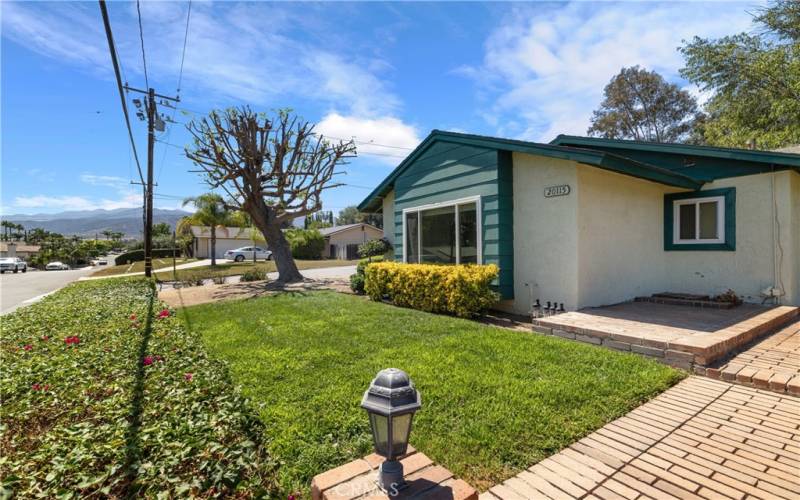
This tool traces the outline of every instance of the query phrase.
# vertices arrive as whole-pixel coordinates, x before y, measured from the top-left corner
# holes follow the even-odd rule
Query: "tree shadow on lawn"
[[[145,323],[145,327],[136,360],[137,362],[134,386],[129,417],[129,426],[125,436],[126,446],[126,453],[124,471],[128,478],[125,488],[131,496],[135,494],[135,484],[138,474],[138,469],[141,456],[140,440],[139,436],[142,423],[142,405],[144,397],[144,387],[146,374],[144,360],[147,353],[152,330],[152,326],[156,293],[154,287],[150,296]]]

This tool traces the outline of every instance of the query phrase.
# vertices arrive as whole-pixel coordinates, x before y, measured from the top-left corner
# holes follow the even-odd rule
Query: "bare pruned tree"
[[[318,211],[322,208],[321,195],[324,190],[341,185],[332,181],[339,167],[357,151],[353,141],[339,141],[334,143],[315,133],[313,125],[287,110],[278,111],[274,116],[255,112],[246,106],[221,111],[212,111],[207,117],[191,121],[187,126],[194,139],[194,147],[185,149],[187,157],[200,167],[207,183],[213,189],[222,189],[227,195],[226,204],[229,208],[246,212],[263,235],[273,254],[281,282],[295,282],[303,279],[292,257],[290,246],[280,228],[296,219]]]

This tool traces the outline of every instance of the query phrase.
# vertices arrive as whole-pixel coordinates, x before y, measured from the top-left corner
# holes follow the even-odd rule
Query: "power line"
[[[180,66],[178,84],[177,91],[177,95],[180,96],[183,69],[184,65],[186,49],[188,39],[189,25],[191,12],[192,2],[193,1],[189,0],[188,5],[187,18],[186,23],[184,40]],[[174,117],[174,111],[173,114]]]
[[[147,70],[144,41],[143,37],[142,16],[141,18],[140,4],[139,0],[136,3],[139,28],[143,66],[144,74],[145,78],[146,88],[150,88],[149,83]]]
[[[124,116],[131,146],[137,167],[140,179],[144,186],[144,178],[138,156],[129,118],[122,81],[120,74],[120,66],[118,60],[105,0],[99,0],[100,7],[103,19],[107,39],[120,97]]]

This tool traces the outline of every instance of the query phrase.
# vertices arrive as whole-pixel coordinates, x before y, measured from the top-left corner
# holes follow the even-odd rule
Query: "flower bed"
[[[216,496],[221,495],[254,496],[270,492],[272,468],[262,445],[262,427],[228,377],[226,365],[208,358],[198,338],[192,334],[158,301],[152,283],[142,279],[92,281],[74,284],[33,305],[3,317],[0,329],[2,364],[0,375],[0,431],[0,474],[3,490],[0,497],[10,493],[20,497],[165,495],[170,496]]]

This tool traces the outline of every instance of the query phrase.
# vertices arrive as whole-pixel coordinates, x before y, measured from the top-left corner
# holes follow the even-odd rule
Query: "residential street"
[[[64,271],[29,271],[25,273],[5,273],[0,276],[0,314],[6,314],[40,296],[54,291],[84,276],[91,274],[96,269],[88,266],[87,268]]]

